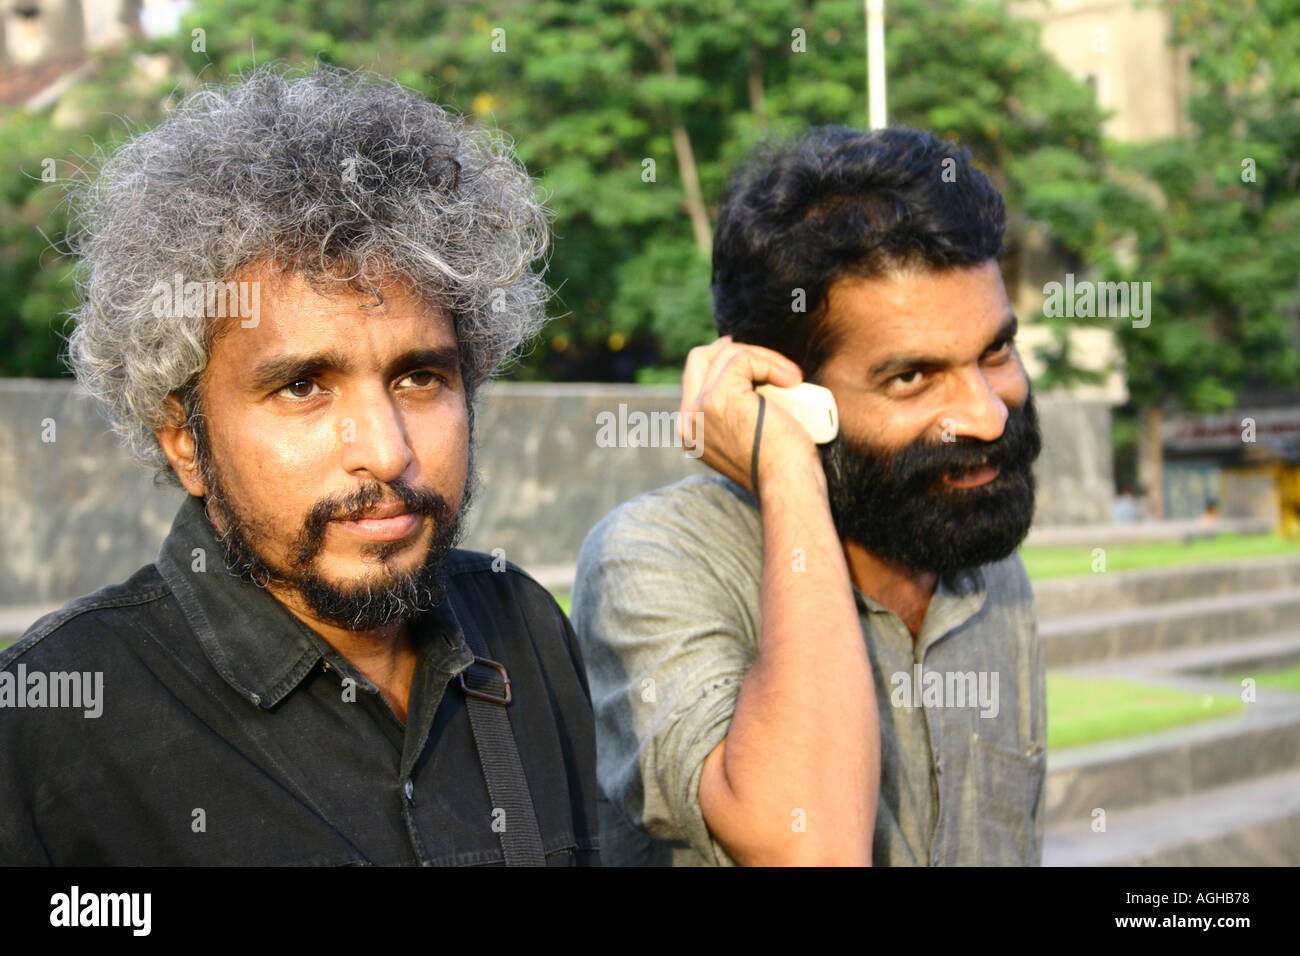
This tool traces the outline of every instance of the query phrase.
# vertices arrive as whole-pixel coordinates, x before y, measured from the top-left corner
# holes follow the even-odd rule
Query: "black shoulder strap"
[[[534,806],[505,708],[512,699],[509,679],[505,667],[486,657],[487,649],[480,633],[469,627],[464,635],[476,659],[460,676],[476,748],[493,808],[492,826],[498,831],[506,866],[545,866],[545,855]]]

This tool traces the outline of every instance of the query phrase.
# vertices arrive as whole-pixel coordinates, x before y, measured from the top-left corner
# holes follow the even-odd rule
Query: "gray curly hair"
[[[317,65],[310,74],[291,80],[274,66],[257,67],[231,87],[203,89],[188,96],[160,124],[130,140],[102,163],[96,175],[72,186],[68,246],[77,257],[79,301],[65,356],[82,387],[106,405],[111,425],[133,456],[177,484],[153,432],[164,424],[166,397],[176,392],[191,425],[199,404],[198,382],[213,340],[214,324],[201,315],[157,315],[155,287],[177,275],[202,282],[224,281],[251,263],[268,261],[299,272],[316,288],[342,280],[355,290],[374,293],[384,277],[397,277],[423,298],[449,310],[454,320],[468,398],[543,325],[549,290],[532,266],[547,256],[551,213],[534,196],[534,182],[512,155],[512,143],[376,74]]]

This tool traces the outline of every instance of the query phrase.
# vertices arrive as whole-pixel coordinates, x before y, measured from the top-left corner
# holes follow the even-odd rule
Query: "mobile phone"
[[[791,388],[785,388],[770,384],[763,384],[756,387],[755,391],[781,406],[798,420],[809,433],[816,444],[825,444],[834,439],[838,433],[838,410],[832,393],[824,387],[805,382]]]

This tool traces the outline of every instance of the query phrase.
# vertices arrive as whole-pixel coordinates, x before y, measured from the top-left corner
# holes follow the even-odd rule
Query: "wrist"
[[[785,450],[778,454],[760,455],[758,467],[758,487],[755,494],[761,503],[789,501],[793,498],[816,500],[829,498],[826,480],[820,457],[815,447],[810,445],[807,450]]]

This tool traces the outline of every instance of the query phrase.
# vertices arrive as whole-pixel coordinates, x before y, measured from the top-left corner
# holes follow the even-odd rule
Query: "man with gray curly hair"
[[[474,482],[471,450],[475,391],[543,324],[547,288],[532,268],[547,252],[549,217],[508,143],[377,75],[320,66],[296,80],[263,66],[232,86],[195,92],[157,126],[123,145],[78,192],[68,241],[79,258],[81,301],[67,355],[81,385],[106,405],[112,426],[135,456],[189,493],[153,565],[44,617],[0,657],[0,695],[7,684],[27,706],[0,710],[0,864],[597,864],[593,719],[583,665],[570,624],[548,593],[515,566],[455,548]],[[87,707],[62,707],[49,690],[76,677]]]

